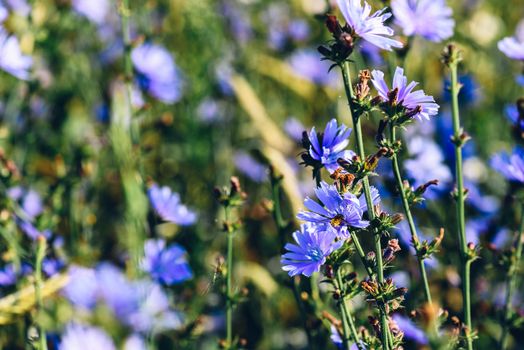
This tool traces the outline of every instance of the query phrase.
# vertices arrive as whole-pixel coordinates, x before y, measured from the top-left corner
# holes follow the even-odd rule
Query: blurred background
[[[293,294],[292,281],[280,267],[281,242],[291,240],[292,225],[282,237],[273,222],[269,165],[284,177],[282,200],[285,220],[291,220],[315,187],[310,170],[300,165],[302,131],[315,126],[321,130],[332,117],[350,125],[340,72],[322,60],[316,48],[331,38],[324,25],[326,12],[337,13],[328,0],[129,0],[128,8],[113,0],[1,0],[0,28],[0,147],[2,151],[0,227],[0,349],[28,349],[35,335],[32,318],[47,326],[49,347],[55,349],[67,324],[76,319],[103,329],[120,349],[136,336],[153,349],[216,349],[224,331],[223,298],[220,289],[220,257],[225,254],[225,235],[219,226],[224,214],[213,195],[214,186],[228,186],[231,175],[237,175],[248,197],[235,214],[244,223],[235,237],[234,285],[249,292],[234,312],[234,331],[252,349],[307,349],[305,326],[312,330],[316,348],[336,348],[329,340],[329,332],[309,308],[309,283],[302,280],[304,318]],[[510,149],[523,136],[513,126],[516,99],[522,95],[522,64],[508,60],[496,47],[498,39],[512,35],[524,12],[524,3],[516,0],[466,0],[449,2],[456,22],[454,40],[463,51],[464,60],[460,68],[462,122],[471,139],[465,150],[465,176],[469,193],[467,225],[468,241],[502,249],[508,245],[518,222],[513,209],[513,189],[488,164],[493,152]],[[431,43],[415,37],[404,64],[407,77],[416,82],[441,105],[440,116],[405,129],[404,172],[415,187],[435,178],[441,182],[414,211],[422,237],[433,238],[441,226],[447,231],[441,252],[428,263],[430,281],[436,301],[453,315],[461,314],[461,296],[452,199],[454,165],[447,73],[440,59],[445,43]],[[139,275],[130,261],[140,256],[144,240],[154,238],[183,247],[193,276],[180,283],[161,285],[167,307],[154,310],[152,323],[140,328],[118,320],[118,308],[101,301],[88,307],[61,290],[72,267],[100,271],[103,264],[110,264],[114,274],[132,280]],[[473,264],[473,317],[479,331],[478,349],[494,348],[500,329],[498,314],[503,302],[503,275],[497,269],[498,255],[483,247],[480,259]],[[409,233],[401,222],[397,231],[403,250],[388,273],[398,285],[408,287],[404,316],[423,302],[416,261],[410,251]],[[197,218],[189,223],[165,222],[152,210],[147,192],[151,185],[168,186]],[[22,291],[32,284],[38,234],[47,237],[46,294],[43,310],[37,313]],[[382,69],[388,77],[398,57],[364,45],[354,56],[354,78],[360,68]],[[380,189],[386,210],[401,212],[388,161],[381,161],[374,184]],[[363,124],[367,150],[376,150],[374,140],[380,115],[371,115]],[[361,299],[353,303],[358,325],[366,325],[370,307]],[[131,47],[124,45],[121,14],[129,19]],[[163,311],[176,313],[177,322],[155,324]],[[406,349],[424,348],[424,339],[407,338]],[[523,340],[522,324],[512,332],[518,342]],[[369,1],[377,10],[388,1]],[[128,94],[132,103],[132,113],[126,113]],[[16,40],[20,52],[7,49]],[[332,304],[330,296],[322,294],[323,303]],[[514,301],[522,312],[520,294]],[[364,237],[365,248],[373,247]]]

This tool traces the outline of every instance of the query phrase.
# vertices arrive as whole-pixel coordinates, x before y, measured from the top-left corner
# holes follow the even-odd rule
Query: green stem
[[[46,248],[46,241],[44,237],[40,236],[37,241],[38,246],[37,247],[36,259],[35,268],[35,296],[38,309],[39,313],[42,309],[43,305],[41,290],[43,281],[42,276],[42,268],[43,260],[45,256]],[[47,346],[46,333],[45,328],[39,323],[39,350],[47,350]]]
[[[354,323],[352,314],[351,313],[349,305],[347,303],[347,299],[345,293],[344,286],[340,270],[339,267],[336,272],[336,278],[334,279],[335,287],[340,291],[341,295],[340,299],[338,303],[342,317],[343,331],[343,343],[346,350],[351,350],[351,338],[359,350],[363,350],[365,349],[362,344]]]
[[[511,259],[511,264],[507,273],[505,302],[504,315],[504,320],[502,332],[499,344],[499,349],[504,350],[507,348],[507,340],[509,333],[509,323],[512,313],[512,298],[517,286],[518,281],[517,274],[520,263],[523,247],[524,221],[524,204],[521,204],[521,218],[519,230],[517,236],[516,246]]]
[[[409,203],[407,199],[406,194],[403,188],[403,179],[401,175],[398,157],[396,152],[391,159],[392,159],[394,173],[397,184],[398,191],[401,197],[402,204],[406,218],[408,222],[413,242],[419,242],[417,231],[414,222]],[[424,263],[423,258],[419,256],[417,251],[417,256],[419,267],[420,272],[424,287],[424,291],[426,302],[431,305],[432,301],[427,275]],[[392,143],[396,143],[396,128],[392,123],[390,126],[390,138]]]
[[[356,139],[357,153],[362,160],[366,160],[362,134],[361,121],[360,116],[355,114],[353,108],[353,89],[351,83],[350,66],[349,61],[345,61],[342,65],[342,71],[346,95],[350,111],[354,126],[354,131]],[[381,233],[375,230],[374,235],[374,242],[377,267],[376,271],[378,283],[381,284],[384,282],[384,274],[381,243]],[[368,177],[367,176],[362,179],[364,194],[366,200],[368,217],[371,222],[375,219],[374,209]],[[380,314],[382,333],[382,345],[385,350],[389,349],[388,338],[389,328],[387,320],[387,316],[383,308],[379,308]]]
[[[465,230],[465,201],[462,162],[462,150],[463,142],[461,141],[462,133],[460,123],[458,96],[460,88],[458,81],[457,70],[457,61],[449,65],[451,73],[452,118],[453,124],[456,163],[456,174],[457,190],[456,203],[458,233],[460,254],[462,265],[462,281],[463,309],[464,318],[467,328],[467,332],[472,332],[471,309],[470,280],[470,269],[471,261],[468,257],[467,252],[468,251]],[[473,350],[472,337],[467,334],[467,346],[468,350]]]
[[[233,297],[232,292],[232,283],[233,261],[233,232],[229,225],[230,225],[229,219],[230,209],[227,205],[224,207],[225,213],[225,218],[226,226],[228,227],[227,232],[227,258],[226,281],[226,340],[228,349],[232,349],[232,311],[233,305],[232,301]]]

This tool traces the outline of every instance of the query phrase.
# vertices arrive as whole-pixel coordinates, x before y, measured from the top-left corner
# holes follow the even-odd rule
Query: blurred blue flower
[[[331,325],[330,330],[330,338],[334,345],[339,349],[343,349],[343,340],[341,335],[335,326]],[[353,343],[350,348],[350,350],[358,350],[357,344]]]
[[[138,309],[140,300],[139,300],[135,286],[132,281],[130,281],[118,267],[106,262],[100,264],[96,269],[96,280],[98,284],[98,288],[96,292],[98,296],[110,309],[119,320],[125,323],[129,322],[129,317]]]
[[[64,268],[65,267],[65,263],[61,259],[53,258],[45,258],[42,263],[42,269],[45,275],[49,277],[54,275]]]
[[[77,266],[71,266],[68,273],[69,279],[67,285],[63,288],[62,293],[73,305],[87,309],[92,309],[97,303],[98,283],[95,270],[88,268]]]
[[[460,105],[463,106],[467,106],[472,104],[476,102],[479,98],[479,86],[478,84],[472,75],[467,74],[459,77],[459,82],[461,85],[458,96]],[[443,95],[443,99],[447,102],[451,102],[450,83],[449,78],[444,81]]]
[[[409,36],[417,35],[434,42],[440,42],[452,36],[455,23],[452,17],[452,12],[451,8],[447,6],[445,0],[393,0],[391,3],[391,8],[395,19],[395,23],[400,26],[403,30],[404,35]]]
[[[303,132],[307,129],[305,127],[297,118],[293,117],[288,117],[284,123],[283,128],[284,130],[287,134],[289,136],[296,141],[300,142],[302,139]]]
[[[41,236],[45,237],[46,239],[50,239],[52,235],[52,232],[48,229],[41,231],[34,226],[31,222],[21,220],[17,220],[18,224],[18,225],[23,232],[31,239],[35,241],[36,240]]]
[[[365,0],[362,6],[362,0],[337,0],[338,6],[348,24],[357,36],[370,43],[382,49],[391,51],[393,47],[400,48],[404,45],[402,43],[389,37],[393,36],[394,32],[391,28],[385,25],[385,22],[391,17],[391,13],[386,12],[386,8],[376,12],[371,15],[371,7]]]
[[[250,155],[242,151],[237,151],[234,155],[233,160],[236,167],[241,172],[246,176],[255,182],[260,183],[264,182],[268,180],[268,167],[265,165],[260,163]]]
[[[512,122],[513,126],[520,132],[524,132],[524,118],[520,118],[517,106],[514,104],[510,104],[512,105],[507,105],[505,108],[505,114],[508,120]]]
[[[398,314],[394,314],[392,318],[397,325],[400,330],[404,333],[404,337],[413,341],[419,344],[424,345],[428,344],[428,339],[423,330],[419,328],[408,318],[404,316]]]
[[[0,23],[1,23],[7,18],[9,14],[7,9],[0,3]]]
[[[224,107],[221,102],[211,98],[207,98],[202,101],[199,105],[197,109],[197,113],[199,120],[205,123],[211,123],[216,122],[223,121],[225,117],[225,112]]]
[[[147,345],[145,341],[141,336],[137,334],[134,334],[129,337],[128,337],[124,343],[123,350],[147,350]]]
[[[31,7],[27,0],[4,0],[4,3],[14,12],[21,16],[25,17],[29,15],[31,11]]]
[[[344,230],[346,226],[358,228],[364,228],[368,226],[369,222],[362,219],[363,214],[367,208],[356,196],[350,193],[340,194],[335,185],[329,185],[322,181],[319,187],[315,188],[315,193],[321,204],[307,197],[304,201],[305,207],[311,211],[301,211],[297,214],[297,218],[304,221],[319,224],[329,224],[338,231]],[[379,203],[378,191],[374,190],[374,204]]]
[[[339,76],[334,72],[329,70],[330,66],[331,66],[329,62],[320,60],[322,57],[318,51],[311,49],[303,49],[295,51],[288,59],[288,62],[295,74],[316,84],[324,86],[336,86],[339,82]]]
[[[183,324],[183,319],[182,315],[175,311],[170,310],[169,299],[160,286],[149,281],[139,281],[134,284],[134,291],[137,298],[138,306],[125,320],[135,331],[145,334],[153,334],[169,330],[179,329]]]
[[[72,323],[67,325],[58,350],[116,350],[116,348],[112,340],[102,329],[94,327]]]
[[[34,61],[31,56],[24,55],[21,50],[19,40],[14,36],[9,34],[0,26],[0,69],[22,80],[28,80],[30,76],[30,70]]]
[[[407,140],[407,149],[413,158],[404,161],[404,167],[409,178],[414,181],[413,185],[416,187],[435,179],[439,180],[439,186],[431,186],[426,193],[430,196],[438,193],[443,190],[453,182],[453,176],[450,169],[445,163],[444,154],[436,143],[431,139],[419,136],[415,136]]]
[[[43,205],[42,200],[40,196],[35,190],[29,189],[25,194],[22,200],[22,208],[27,217],[33,220],[37,216],[41,214],[43,210]]]
[[[14,265],[11,263],[4,266],[4,267],[0,269],[0,287],[7,287],[16,284],[17,278],[17,274]]]
[[[331,173],[335,171],[339,166],[337,160],[341,158],[350,160],[355,154],[353,151],[345,149],[349,143],[349,137],[352,130],[343,124],[339,126],[336,119],[334,118],[328,122],[323,133],[317,133],[314,126],[308,134],[309,146],[309,154],[311,158],[321,164]]]
[[[390,89],[384,79],[384,73],[377,70],[372,70],[372,82],[379,95],[384,101],[388,101],[390,91],[398,88],[397,102],[399,105],[407,109],[408,111],[413,110],[419,106],[421,107],[421,111],[414,116],[420,120],[425,119],[429,120],[431,116],[436,116],[438,113],[439,105],[435,103],[434,98],[425,94],[423,90],[412,91],[418,83],[413,81],[408,84],[407,78],[404,75],[404,69],[400,67],[397,67],[392,82],[392,88]]]
[[[171,285],[180,283],[192,278],[193,276],[191,269],[187,261],[186,256],[187,253],[185,249],[177,244],[172,244],[166,247],[166,242],[160,239],[154,240],[151,239],[146,241],[144,249],[144,259],[142,263],[142,267],[145,272],[149,273],[154,280],[167,285]]]
[[[150,95],[165,103],[171,104],[178,101],[182,97],[183,83],[182,75],[179,69],[176,65],[169,51],[162,46],[150,43],[145,43],[133,49],[131,53],[131,58],[134,66],[140,75],[139,80],[140,85],[149,92]]]
[[[524,60],[524,20],[521,20],[517,27],[516,32],[514,37],[507,37],[503,39],[498,42],[498,47],[500,51],[501,51],[509,58],[517,60]]]
[[[282,255],[281,263],[283,270],[288,272],[289,276],[294,276],[300,274],[310,277],[315,272],[320,271],[320,267],[326,262],[326,258],[334,251],[342,246],[344,240],[334,241],[337,236],[337,232],[329,225],[318,225],[307,223],[301,225],[300,230],[293,232],[293,238],[297,244],[293,244],[289,243],[285,245],[285,249],[289,251]]]
[[[303,41],[307,40],[310,34],[310,28],[308,24],[305,20],[299,19],[293,19],[289,24],[287,29],[290,37],[295,41]]]
[[[170,222],[183,226],[192,225],[197,220],[197,214],[181,203],[179,194],[172,192],[170,188],[166,186],[160,187],[156,184],[153,184],[148,191],[149,198],[152,205],[157,214],[164,220]]]
[[[524,148],[517,146],[513,150],[511,154],[505,152],[501,152],[492,156],[490,163],[493,168],[500,173],[510,181],[516,181],[524,184]]]
[[[75,11],[88,19],[96,24],[101,25],[105,22],[109,13],[111,10],[111,4],[109,0],[72,0],[72,6]]]
[[[249,19],[249,15],[245,13],[242,9],[234,5],[232,2],[224,1],[220,8],[222,14],[227,20],[230,30],[234,37],[239,43],[244,44],[252,38],[253,34],[253,29],[251,23]]]

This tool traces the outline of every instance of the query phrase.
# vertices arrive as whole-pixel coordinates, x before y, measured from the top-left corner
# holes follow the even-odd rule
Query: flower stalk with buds
[[[460,89],[460,85],[458,81],[458,64],[462,59],[460,51],[454,45],[450,44],[445,49],[443,55],[443,63],[450,69],[451,83],[451,93],[453,132],[452,141],[455,146],[455,157],[456,181],[457,187],[454,196],[456,201],[457,217],[457,229],[459,241],[459,248],[462,266],[462,281],[463,311],[466,328],[466,341],[468,350],[473,350],[473,333],[471,312],[470,269],[471,264],[474,259],[468,253],[471,249],[468,248],[465,229],[465,205],[466,191],[464,187],[462,153],[462,148],[469,138],[460,125],[459,106],[458,97]]]

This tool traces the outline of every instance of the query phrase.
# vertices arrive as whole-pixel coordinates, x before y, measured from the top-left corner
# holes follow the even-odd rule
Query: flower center
[[[336,228],[340,226],[341,226],[342,223],[344,219],[344,216],[341,214],[337,214],[336,216],[332,218],[330,222],[332,226]]]

